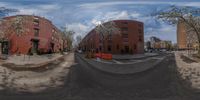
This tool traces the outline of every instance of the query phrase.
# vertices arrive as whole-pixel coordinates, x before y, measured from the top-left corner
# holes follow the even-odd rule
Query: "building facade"
[[[144,32],[143,23],[141,22],[136,21],[132,20],[113,20],[115,21],[106,22],[108,23],[113,22],[115,23],[116,27],[117,28],[119,29],[119,33],[118,34],[114,33],[109,36],[108,39],[103,39],[105,40],[100,39],[100,34],[98,34],[95,30],[96,28],[90,31],[84,38],[79,45],[80,49],[84,50],[82,51],[87,51],[102,52],[116,54],[133,54],[144,53]],[[107,24],[105,23],[103,25]]]
[[[28,15],[18,15],[16,16],[4,17],[0,25],[1,35],[1,45],[0,47],[1,53],[6,54],[19,54],[38,53],[47,53],[58,52],[62,50],[66,47],[66,40],[65,40],[62,38],[63,36],[60,30],[55,27],[52,23],[52,22],[48,20],[43,17]]]
[[[186,27],[184,23],[182,23],[179,21],[177,25],[177,43],[178,49],[187,49],[187,44],[186,31]]]

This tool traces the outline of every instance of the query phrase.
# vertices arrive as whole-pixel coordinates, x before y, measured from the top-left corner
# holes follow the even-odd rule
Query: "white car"
[[[78,50],[78,53],[82,53],[82,50]]]

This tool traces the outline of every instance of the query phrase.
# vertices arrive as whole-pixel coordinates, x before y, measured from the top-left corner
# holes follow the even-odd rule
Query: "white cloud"
[[[87,9],[96,9],[108,6],[112,6],[123,5],[134,5],[132,4],[138,5],[142,4],[143,5],[148,5],[163,4],[175,5],[182,6],[187,6],[200,7],[200,2],[175,2],[159,1],[117,1],[113,2],[102,2],[88,3],[84,3],[77,6],[79,7]]]
[[[89,29],[89,26],[87,25],[85,25],[81,23],[73,23],[71,24],[66,24],[66,28],[67,27],[71,30],[75,31],[77,36],[78,35],[84,36]]]
[[[59,9],[59,6],[55,4],[45,4],[45,5],[31,6],[16,6],[17,9],[20,9],[18,14],[32,14],[41,15],[45,15],[45,14],[53,11]]]
[[[91,23],[97,26],[98,25],[102,23],[101,21],[96,19],[92,19]]]
[[[27,14],[31,15],[33,14],[37,15],[41,15],[43,16],[48,13],[58,9],[60,8],[60,6],[56,4],[46,4],[32,5],[21,5],[17,4],[9,3],[0,2],[0,7],[5,7],[10,8],[17,9],[20,11],[16,13],[14,13],[14,15],[17,14]]]
[[[162,24],[160,28],[154,28],[150,27],[146,28],[146,30],[145,39],[148,40],[148,38],[152,37],[150,36],[154,36],[158,37],[163,40],[171,40],[174,44],[176,41],[176,27],[172,26],[173,25]]]
[[[186,2],[179,4],[177,2],[177,5],[182,6],[189,6],[196,7],[200,7],[200,2]]]
[[[130,14],[131,17],[135,18],[139,18],[141,15],[140,14],[135,12],[135,13]]]
[[[130,19],[131,18],[127,11],[116,11],[112,12],[102,13],[94,17],[91,21],[91,24],[92,22],[95,26],[99,21],[103,22],[106,22],[111,20],[126,19]]]
[[[0,3],[0,7],[7,7],[9,5],[7,3],[1,2]]]
[[[107,13],[103,16],[105,20],[109,20],[120,19],[129,19],[130,18],[128,12],[126,11],[117,11],[115,12],[111,12]]]
[[[46,10],[51,11],[52,10],[59,9],[61,7],[59,5],[55,4],[48,4],[44,5],[40,5],[38,6],[39,8],[38,9]]]
[[[88,24],[77,23],[79,22],[76,23],[68,24],[65,25],[70,29],[73,30],[77,33],[75,37],[78,35],[81,35],[83,37],[91,30],[99,23],[102,22],[106,22],[111,20],[124,19],[130,19],[133,14],[131,15],[126,11],[115,11],[113,12],[101,13],[90,20],[89,19],[86,23]],[[139,15],[140,14],[136,15],[139,16]]]

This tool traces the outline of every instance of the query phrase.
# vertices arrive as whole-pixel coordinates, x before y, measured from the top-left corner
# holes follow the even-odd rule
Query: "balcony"
[[[40,28],[39,25],[35,25],[34,23],[34,29],[39,29]]]
[[[33,24],[34,24],[34,28],[39,28],[39,19],[34,19]]]
[[[34,36],[37,37],[39,36],[39,29],[35,28],[34,29]]]

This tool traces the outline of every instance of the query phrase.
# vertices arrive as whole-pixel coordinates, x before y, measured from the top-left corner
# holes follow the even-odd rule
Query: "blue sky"
[[[105,21],[119,19],[129,19],[136,20],[144,22],[145,28],[145,41],[151,36],[156,36],[164,40],[170,40],[176,43],[176,26],[169,25],[151,16],[152,13],[165,9],[172,5],[183,6],[189,6],[196,7],[200,8],[200,0],[166,0],[153,0],[155,1],[149,0],[0,0],[0,7],[14,8],[20,11],[16,13],[12,13],[9,15],[24,14],[36,15],[45,17],[53,22],[57,27],[66,26],[75,31],[79,36],[79,34],[83,36],[87,34],[91,29],[95,27],[95,24],[99,21]]]

